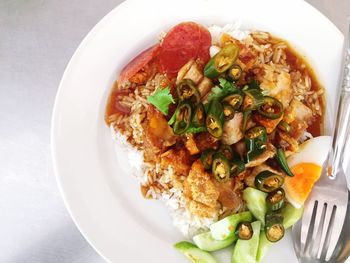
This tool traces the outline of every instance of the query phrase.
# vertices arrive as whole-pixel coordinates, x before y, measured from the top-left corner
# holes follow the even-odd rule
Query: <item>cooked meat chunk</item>
[[[194,63],[195,63],[193,59],[191,60],[189,60],[179,71],[177,75],[176,83],[178,83],[185,78],[185,76]]]
[[[269,69],[265,69],[265,76],[260,80],[262,81],[260,85],[260,87],[264,90],[268,91],[268,95],[277,99],[283,104],[284,108],[287,108],[289,104],[293,97],[293,90],[291,87],[291,78],[289,73],[282,71],[281,73],[277,73],[268,67],[267,68]]]
[[[241,182],[241,181],[233,179],[225,183],[220,183],[216,182],[216,186],[220,193],[218,200],[221,204],[223,206],[229,209],[231,209],[238,210],[243,204],[243,202],[240,191],[241,189],[241,185],[243,186]]]
[[[276,135],[276,139],[278,143],[281,147],[287,151],[294,152],[298,151],[299,148],[297,140],[290,135],[290,134],[280,131],[278,131]]]
[[[188,176],[185,181],[184,185],[186,196],[189,202],[188,209],[194,214],[201,216],[208,217],[212,216],[215,209],[217,205],[217,201],[219,197],[219,192],[211,179],[210,175],[205,171],[203,166],[201,162],[198,160],[193,163],[190,171]]]
[[[190,134],[186,135],[186,138],[185,145],[190,154],[193,155],[200,153],[200,151],[197,146],[195,141],[194,138],[193,134]]]
[[[268,143],[266,149],[262,154],[252,161],[248,162],[246,165],[247,168],[252,167],[254,167],[260,165],[266,161],[267,160],[275,156],[276,151],[275,147],[270,143]]]
[[[303,103],[295,99],[293,99],[289,106],[285,111],[285,115],[283,119],[288,123],[289,123],[292,129],[291,130],[290,134],[294,139],[298,140],[304,133],[308,127],[308,124],[313,117],[312,114],[312,110]]]
[[[176,143],[176,137],[163,114],[158,111],[155,107],[149,106],[147,111],[147,115],[146,120],[143,124],[145,133],[144,134],[146,141],[151,145],[161,150]]]
[[[211,80],[209,78],[205,77],[204,77],[200,83],[198,84],[198,88],[197,86],[199,93],[200,91],[201,98],[204,98],[209,92],[213,86],[213,84]]]
[[[231,145],[241,140],[244,136],[242,132],[243,119],[243,115],[241,112],[237,112],[231,120],[225,122],[223,128],[223,134],[221,140],[224,144]]]
[[[244,141],[243,140],[233,145],[233,149],[241,156],[242,159],[245,156],[246,152],[246,145]]]
[[[207,149],[214,148],[212,149],[216,149],[218,146],[218,140],[212,136],[207,132],[202,132],[204,133],[200,133],[194,137],[195,141],[198,148],[201,152]]]
[[[161,155],[161,168],[166,169],[169,165],[172,166],[176,175],[183,175],[187,176],[190,170],[191,166],[192,159],[189,153],[186,149],[182,148],[178,149],[174,148],[169,150]]]
[[[309,122],[308,121],[312,118],[312,110],[303,103],[296,99],[293,99],[288,108],[286,108],[285,112],[284,119],[287,123],[291,123],[296,120]]]

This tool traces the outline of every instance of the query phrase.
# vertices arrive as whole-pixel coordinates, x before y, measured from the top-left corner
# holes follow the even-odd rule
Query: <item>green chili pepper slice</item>
[[[231,163],[231,168],[230,170],[231,176],[236,176],[240,174],[245,170],[245,166],[244,162],[240,159],[234,159]]]
[[[245,142],[247,150],[247,154],[246,157],[248,163],[260,155],[266,150],[267,138],[267,132],[265,127],[261,126],[256,126],[246,131],[245,136]]]
[[[252,226],[250,222],[240,222],[236,228],[235,234],[238,239],[247,240],[251,239],[253,235],[253,231]]]
[[[222,135],[223,131],[224,117],[223,108],[221,104],[216,100],[213,100],[210,104],[209,106],[208,113],[206,117],[206,126],[208,131],[212,136],[216,138],[220,138]]]
[[[180,135],[186,132],[186,131],[190,126],[192,114],[192,108],[190,104],[186,101],[182,101],[178,106],[175,113],[175,122],[173,128],[173,130],[175,134]]]
[[[245,95],[244,99],[243,100],[243,106],[244,110],[254,110],[259,108],[264,102],[264,97],[260,89],[249,89],[243,91]]]
[[[244,133],[246,130],[247,125],[248,121],[249,117],[250,119],[251,114],[251,110],[245,110],[243,113],[243,125],[242,132]]]
[[[279,212],[274,212],[266,214],[265,219],[265,234],[267,239],[271,242],[276,242],[283,238],[283,237],[285,233],[285,229],[283,225],[283,219],[284,219],[283,215]]]
[[[270,193],[279,188],[283,185],[284,181],[284,178],[281,176],[273,173],[270,171],[266,170],[261,172],[255,177],[255,186],[260,190],[264,192]]]
[[[215,150],[211,149],[206,149],[208,150],[203,151],[201,155],[200,159],[203,165],[206,170],[210,170],[212,168],[213,160],[213,155],[216,153]]]
[[[212,79],[217,77],[222,73],[223,73],[229,69],[234,63],[236,61],[239,54],[239,48],[236,44],[232,43],[225,46],[212,58],[211,58],[207,64],[204,69],[204,75],[207,77]]]
[[[269,119],[277,119],[281,117],[283,113],[283,106],[281,102],[273,97],[265,96],[264,99],[263,103],[258,109],[259,114]]]
[[[241,94],[236,93],[234,94],[230,94],[223,98],[222,102],[225,103],[229,104],[234,110],[238,110],[241,105],[243,101],[243,98]]]
[[[176,87],[176,91],[179,99],[182,101],[184,100],[188,100],[192,102],[197,103],[200,101],[200,94],[194,82],[190,79],[184,79],[178,83]]]
[[[226,78],[231,81],[235,81],[239,80],[242,75],[242,68],[237,64],[233,64],[235,65],[232,65],[229,69],[226,74]]]
[[[293,177],[294,175],[290,169],[287,162],[284,151],[282,148],[278,148],[277,151],[276,155],[276,159],[279,165],[284,172],[289,176]]]
[[[235,112],[234,108],[229,104],[227,103],[222,103],[224,118],[225,121],[231,120],[234,116]]]
[[[195,127],[204,127],[205,125],[205,111],[204,107],[202,103],[198,103],[195,107],[193,114],[192,121],[192,126]]]
[[[268,211],[276,211],[280,209],[284,206],[285,202],[285,193],[283,189],[281,188],[279,188],[274,191],[268,194],[268,195],[266,198],[266,202]]]
[[[219,152],[215,154],[214,155],[213,157],[212,172],[214,176],[218,182],[226,182],[230,177],[230,166],[229,161],[224,154],[223,154]]]
[[[289,133],[291,131],[291,127],[288,123],[283,120],[278,124],[278,128],[283,131]]]

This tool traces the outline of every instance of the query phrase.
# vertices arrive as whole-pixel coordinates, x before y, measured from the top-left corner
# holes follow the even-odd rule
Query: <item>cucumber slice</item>
[[[257,219],[261,221],[264,226],[265,224],[266,205],[266,201],[267,193],[261,191],[251,187],[247,187],[243,192],[243,198],[245,201],[249,210],[254,216]]]
[[[290,204],[288,202],[282,210],[282,213],[284,217],[283,226],[284,224],[285,229],[287,229],[294,225],[301,217],[303,213],[303,207],[299,208],[295,208]]]
[[[233,237],[237,226],[240,222],[247,221],[251,222],[253,219],[252,215],[248,210],[247,212],[243,212],[231,215],[215,223],[210,226],[210,230],[212,237],[216,240],[224,240],[228,238]]]
[[[174,245],[174,247],[188,258],[190,262],[195,263],[218,263],[218,261],[209,253],[200,249],[190,242],[183,241]]]
[[[291,204],[287,203],[283,209],[282,208],[282,213],[284,217],[283,225],[286,230],[295,224],[301,217],[303,213],[303,207],[299,208],[299,209],[292,206]],[[267,239],[264,231],[262,231],[260,235],[259,247],[258,249],[257,258],[257,262],[259,262],[265,257],[267,252],[269,249],[274,243],[273,243],[268,240]]]
[[[228,238],[224,240],[217,240],[213,238],[211,232],[210,231],[194,236],[193,239],[194,243],[201,249],[207,251],[214,251],[222,249],[232,244],[237,238],[234,236]]]
[[[261,221],[256,221],[252,223],[253,233],[254,231],[252,238],[248,240],[245,240],[239,239],[236,244],[233,251],[231,263],[256,263],[257,252],[258,250],[261,225]]]
[[[259,239],[259,245],[257,253],[257,257],[256,258],[257,262],[261,262],[262,259],[266,256],[267,252],[269,249],[274,243],[270,242],[266,237],[265,231],[261,231]]]

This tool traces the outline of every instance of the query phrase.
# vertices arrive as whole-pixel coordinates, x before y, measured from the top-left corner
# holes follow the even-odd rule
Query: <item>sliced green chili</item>
[[[230,177],[230,165],[229,161],[224,154],[223,154],[219,152],[215,154],[214,155],[213,157],[212,172],[214,176],[218,182],[226,182]]]
[[[207,77],[212,79],[217,77],[222,73],[223,73],[227,70],[233,65],[237,58],[239,54],[239,48],[236,44],[232,43],[225,46],[212,58],[211,58],[207,64],[204,69],[204,75]]]
[[[180,135],[186,132],[186,131],[190,126],[192,114],[192,110],[191,106],[187,101],[183,101],[182,103],[181,101],[177,108],[175,114],[175,122],[173,128],[174,133]]]
[[[212,166],[213,162],[213,155],[216,153],[215,150],[211,149],[206,149],[208,150],[203,151],[201,155],[200,159],[203,165],[206,170],[210,170]]]
[[[289,133],[291,129],[290,125],[286,122],[283,120],[278,124],[278,128],[283,131]]]
[[[229,69],[226,74],[226,78],[231,81],[235,81],[239,80],[242,75],[242,68],[237,64],[233,64],[235,65],[232,65]]]
[[[231,94],[224,97],[222,101],[223,103],[227,103],[232,106],[232,107],[234,110],[238,110],[241,105],[243,101],[243,98],[241,94],[235,93],[236,94]]]
[[[276,155],[276,159],[278,163],[281,168],[287,175],[292,177],[294,176],[288,165],[285,155],[284,150],[282,148],[278,148],[277,151]]]
[[[277,119],[281,117],[283,113],[283,106],[281,102],[273,97],[265,96],[263,102],[263,103],[258,109],[259,114],[269,119]]]
[[[267,170],[260,172],[255,178],[255,186],[260,190],[264,192],[270,193],[279,188],[283,185],[284,182],[284,178],[283,177],[272,172]]]
[[[237,158],[232,161],[231,162],[231,168],[230,170],[231,176],[236,176],[240,174],[245,170],[245,166],[244,162],[240,159]]]
[[[204,127],[205,125],[205,111],[204,107],[202,103],[199,103],[195,106],[192,119],[192,126],[195,127]]]
[[[243,91],[245,95],[244,98],[243,102],[243,106],[244,110],[254,110],[259,108],[264,102],[264,97],[260,89],[249,89]]]
[[[265,234],[267,239],[271,242],[276,242],[283,238],[285,231],[283,224],[283,215],[279,212],[274,212],[266,214],[265,219]]]
[[[265,127],[261,126],[256,126],[246,131],[245,136],[245,142],[247,150],[247,154],[246,157],[248,163],[260,155],[266,150],[267,138],[267,132]]]
[[[235,111],[234,109],[230,104],[226,103],[222,103],[224,118],[224,120],[229,121],[227,120],[231,120],[234,117]]]
[[[253,230],[250,222],[240,222],[236,228],[235,235],[236,235],[238,239],[247,240],[251,239],[253,235]]]
[[[180,100],[189,100],[193,103],[198,103],[200,100],[200,94],[194,82],[190,79],[184,79],[178,83],[176,87],[177,94]]]
[[[276,211],[280,209],[284,206],[285,200],[285,193],[283,189],[281,188],[279,188],[274,191],[268,194],[268,195],[266,198],[266,202],[268,211]]]
[[[212,136],[216,138],[220,138],[222,136],[224,119],[223,108],[221,104],[216,100],[213,100],[210,104],[209,106],[208,113],[206,117],[206,126],[208,131]]]
[[[251,110],[245,110],[243,113],[243,129],[242,127],[243,134],[246,130],[248,120],[251,115]]]

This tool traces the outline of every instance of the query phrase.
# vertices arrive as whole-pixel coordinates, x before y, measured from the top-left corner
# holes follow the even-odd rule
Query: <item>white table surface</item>
[[[50,122],[55,95],[64,69],[77,46],[90,29],[109,11],[121,2],[120,0],[0,0],[0,262],[26,262],[30,263],[65,262],[81,262],[88,263],[103,262],[102,258],[91,248],[78,231],[67,212],[58,191],[51,164],[50,147]],[[308,0],[327,16],[344,32],[343,19],[350,14],[350,0]]]

